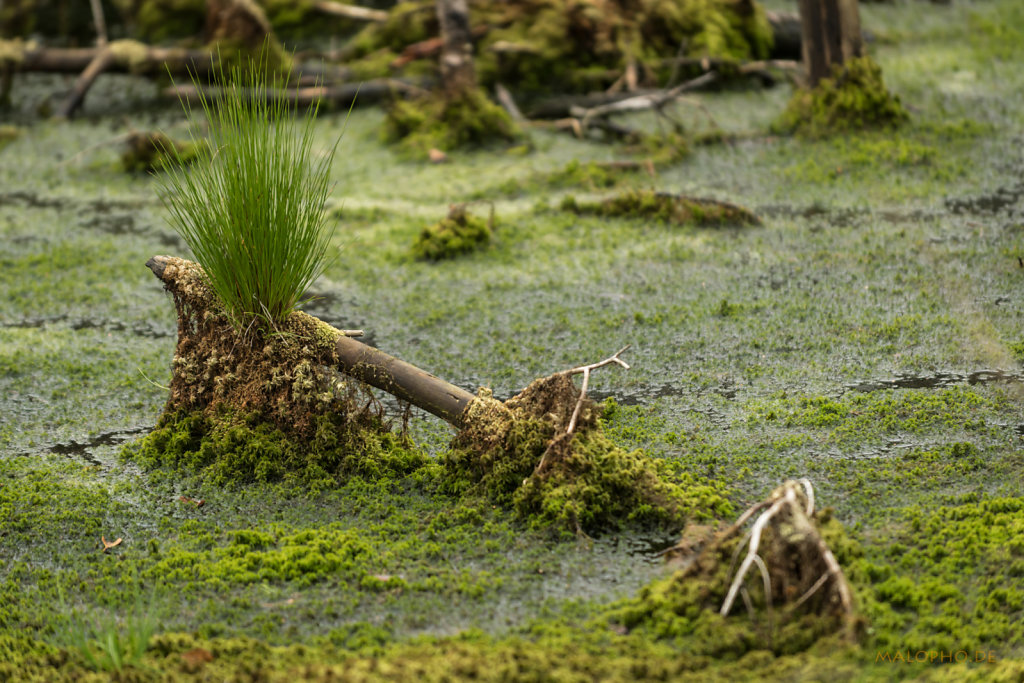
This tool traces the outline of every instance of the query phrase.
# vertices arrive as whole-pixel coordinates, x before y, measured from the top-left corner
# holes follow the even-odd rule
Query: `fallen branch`
[[[715,72],[710,71],[670,89],[636,96],[623,100],[586,109],[579,107],[570,107],[570,114],[581,120],[581,127],[585,130],[593,120],[605,118],[614,114],[643,111],[652,109],[659,112],[668,104],[687,92],[703,87],[717,80],[719,75]]]
[[[115,60],[114,53],[110,47],[106,46],[100,50],[75,82],[70,93],[58,111],[57,115],[62,118],[71,118],[74,113],[84,100],[85,96],[97,77],[105,71]]]
[[[268,88],[261,93],[270,100],[284,99],[296,106],[303,107],[328,103],[340,106],[347,106],[357,101],[361,104],[372,103],[389,99],[397,95],[414,95],[422,93],[422,89],[408,82],[394,79],[376,79],[359,83],[345,83],[332,85],[283,89]],[[204,99],[210,103],[219,99],[221,91],[220,87],[210,86],[198,87],[193,84],[166,87],[161,94],[166,98],[179,100],[188,104],[197,104]],[[242,91],[242,98],[250,98],[255,91]]]
[[[312,5],[314,9],[322,13],[347,19],[371,22],[383,22],[388,20],[388,13],[385,11],[372,9],[364,7],[344,4],[327,0],[319,0]]]

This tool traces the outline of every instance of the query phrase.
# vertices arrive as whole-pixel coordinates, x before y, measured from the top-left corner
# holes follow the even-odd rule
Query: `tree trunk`
[[[437,0],[437,11],[443,44],[440,67],[443,90],[448,100],[460,99],[477,86],[472,56],[472,35],[470,27],[467,0]]]
[[[857,0],[799,0],[803,46],[802,50],[803,58],[808,70],[809,87],[813,88],[824,78],[830,76],[833,65],[842,65],[848,59],[862,56],[863,46]]]

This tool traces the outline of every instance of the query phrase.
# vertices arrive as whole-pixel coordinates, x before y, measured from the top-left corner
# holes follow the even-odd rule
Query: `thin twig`
[[[102,47],[106,45],[108,41],[104,14],[102,8],[101,0],[90,0],[91,8],[94,22],[97,33],[97,46]]]
[[[573,433],[588,387],[590,372],[603,366],[615,363],[628,370],[630,366],[619,358],[619,355],[628,349],[632,345],[628,344],[609,357],[599,362],[585,366],[581,366],[564,372],[564,374],[574,374],[583,373],[583,378],[580,395],[578,399],[566,431],[567,435]]]
[[[805,478],[802,478],[797,481],[803,486],[807,499],[807,504],[806,513],[809,518],[813,516],[815,508],[815,500],[813,487],[809,479]]]
[[[821,588],[832,574],[831,568],[817,580],[815,584],[802,595],[793,605],[792,609],[795,610],[813,595],[817,590]]]

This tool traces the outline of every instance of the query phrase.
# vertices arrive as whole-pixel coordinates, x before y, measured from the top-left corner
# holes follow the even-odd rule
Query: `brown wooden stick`
[[[98,52],[76,81],[66,100],[58,111],[57,116],[63,118],[70,118],[82,103],[89,89],[99,75],[105,71],[114,61],[114,56],[108,45]]]
[[[267,89],[263,94],[269,99],[285,99],[294,105],[303,107],[326,103],[346,106],[355,101],[361,104],[371,103],[389,99],[396,94],[406,94],[418,92],[419,88],[403,81],[392,79],[376,79],[359,83],[345,83],[326,86],[279,89]],[[206,87],[198,88],[193,84],[170,86],[162,91],[162,96],[190,104],[198,104],[204,96],[209,101],[216,101],[220,95],[220,89],[216,87]],[[243,97],[248,97],[253,91],[242,91]]]
[[[385,22],[388,18],[388,12],[357,6],[344,4],[327,0],[320,0],[312,6],[318,11],[327,14],[353,20],[373,22]]]
[[[462,421],[464,410],[475,397],[472,393],[451,384],[423,370],[345,335],[339,332],[335,345],[339,359],[338,368],[345,373],[370,385],[383,390],[432,414],[459,428],[464,426]]]

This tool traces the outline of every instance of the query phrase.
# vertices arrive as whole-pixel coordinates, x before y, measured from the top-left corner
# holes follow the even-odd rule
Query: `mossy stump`
[[[496,143],[508,143],[516,141],[522,135],[505,110],[491,101],[480,88],[472,88],[458,96],[451,97],[441,92],[410,100],[398,100],[388,109],[383,138],[386,142],[399,144],[407,153],[425,158],[431,149],[446,151],[470,147],[481,147]]]
[[[376,476],[409,472],[424,464],[424,456],[391,431],[379,403],[363,382],[339,372],[339,339],[344,333],[303,312],[294,312],[272,329],[255,324],[241,330],[232,324],[197,263],[173,257],[155,257],[149,264],[173,297],[178,316],[178,340],[173,360],[170,393],[160,421],[153,433],[129,450],[141,464],[202,471],[218,484],[287,480],[311,491],[340,484],[351,475]]]
[[[889,92],[884,83],[881,68],[868,56],[846,60],[845,64],[833,66],[832,76],[821,80],[814,89],[800,89],[796,91],[775,127],[781,132],[792,132],[809,137],[817,138],[853,130],[894,128],[908,120],[909,116],[898,96]]]

